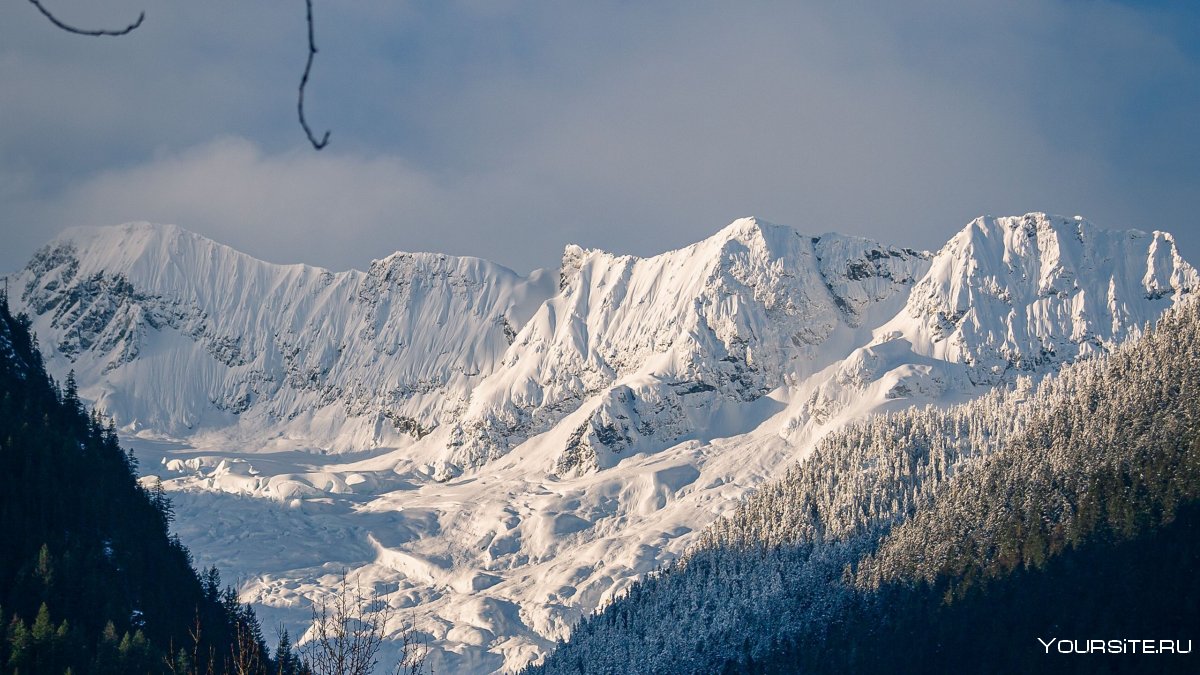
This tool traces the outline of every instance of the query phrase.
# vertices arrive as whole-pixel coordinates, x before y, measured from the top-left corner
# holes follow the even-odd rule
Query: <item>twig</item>
[[[141,25],[145,17],[145,11],[141,12],[135,22],[122,29],[116,30],[107,30],[103,29],[97,30],[80,29],[64,23],[48,10],[37,0],[29,0],[40,12],[56,26],[65,31],[81,35],[92,36],[120,36],[128,34]],[[311,28],[310,30],[310,40],[311,38]]]
[[[306,11],[309,50],[305,67],[299,87],[297,109],[300,123],[308,139],[315,150],[322,150],[329,141],[330,131],[326,130],[320,140],[317,139],[307,122],[304,111],[304,96],[314,59],[318,51],[315,45],[312,0],[306,0]],[[117,30],[97,29],[99,30],[81,29],[63,22],[41,4],[40,0],[29,0],[52,24],[65,31],[79,35],[92,36],[120,36],[128,34],[140,26],[145,19],[145,11],[141,12],[135,22],[124,28]]]
[[[325,131],[324,135],[319,142],[311,130],[305,118],[304,109],[304,95],[314,58],[318,50],[315,45],[312,10],[312,0],[306,0],[309,50],[306,66],[299,86],[298,109],[299,120],[312,146],[317,150],[321,150],[329,141],[330,131]]]

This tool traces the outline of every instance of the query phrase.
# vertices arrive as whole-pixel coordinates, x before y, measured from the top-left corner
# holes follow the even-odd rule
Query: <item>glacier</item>
[[[823,434],[863,415],[915,404],[957,402],[1111,348],[1200,287],[1200,274],[1180,256],[1169,233],[1101,229],[1083,218],[1035,214],[974,219],[934,253],[830,233],[815,236],[753,218],[740,219],[695,245],[645,258],[566,246],[560,268],[522,275],[484,260],[428,253],[395,253],[358,272],[265,263],[177,227],[142,223],[68,230],[38,252],[23,270],[6,278],[14,308],[28,313],[54,376],[75,372],[81,395],[110,415],[139,457],[146,482],[161,482],[174,499],[179,534],[201,564],[218,564],[265,620],[304,633],[311,599],[329,591],[344,568],[352,581],[381,592],[432,646],[431,665],[442,672],[489,672],[517,668],[550,650],[579,617],[613,598],[635,579],[683,553],[698,532],[786,464],[804,458]]]

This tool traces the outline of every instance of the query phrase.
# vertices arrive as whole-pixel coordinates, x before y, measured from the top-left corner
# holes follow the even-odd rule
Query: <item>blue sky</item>
[[[126,38],[79,38],[54,29],[27,2],[4,3],[0,22],[0,272],[19,268],[31,252],[65,226],[143,220],[174,222],[272,261],[359,268],[395,250],[432,250],[487,257],[522,271],[555,264],[566,243],[647,255],[696,241],[741,215],[755,215],[814,233],[838,231],[934,249],[972,217],[1042,211],[1087,216],[1101,226],[1171,230],[1189,259],[1200,260],[1200,2],[1027,1],[572,3],[465,0],[433,2],[315,2],[319,49],[306,102],[311,126],[332,131],[331,145],[319,154],[309,148],[295,117],[296,89],[306,53],[303,2],[46,2],[79,25],[120,26],[145,9],[145,24]]]

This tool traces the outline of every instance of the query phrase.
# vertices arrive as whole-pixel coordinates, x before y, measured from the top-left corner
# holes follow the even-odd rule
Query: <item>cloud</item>
[[[319,153],[297,150],[267,155],[254,142],[240,138],[222,138],[127,169],[105,171],[68,190],[60,202],[58,219],[67,223],[114,223],[135,220],[176,223],[271,261],[317,263],[334,268],[363,267],[370,259],[391,253],[388,242],[413,250],[434,250],[456,238],[429,226],[449,216],[442,209],[453,209],[452,197],[425,175],[393,157],[362,157],[332,151]]]
[[[936,247],[972,216],[1042,210],[1085,214],[1103,225],[1174,229],[1188,255],[1199,258],[1200,138],[1191,129],[1200,97],[1195,37],[1163,16],[1112,3],[923,1],[861,5],[806,3],[575,5],[557,3],[318,4],[319,55],[306,107],[314,127],[333,129],[333,144],[320,154],[307,149],[293,115],[296,80],[303,60],[303,17],[287,9],[218,1],[152,8],[140,42],[82,43],[55,36],[47,44],[14,31],[40,28],[24,14],[0,31],[0,84],[7,93],[0,103],[0,232],[12,245],[0,253],[0,269],[16,266],[38,240],[64,225],[145,219],[175,222],[269,259],[354,267],[398,249],[481,255],[521,270],[554,263],[566,242],[646,255],[701,239],[736,217],[753,214],[815,232],[834,229],[913,246]]]

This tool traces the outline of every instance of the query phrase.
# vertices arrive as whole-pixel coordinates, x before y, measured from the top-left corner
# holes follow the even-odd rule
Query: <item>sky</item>
[[[303,2],[206,2],[45,0],[63,20],[84,27],[121,27],[145,10],[145,24],[125,37],[82,37],[59,31],[25,1],[0,5],[0,273],[15,270],[64,227],[144,220],[175,223],[269,261],[360,269],[398,249],[485,257],[522,272],[557,265],[566,243],[646,256],[699,241],[738,217],[752,215],[814,234],[835,231],[934,250],[975,216],[1044,212],[1085,216],[1100,226],[1171,231],[1186,258],[1200,264],[1200,3],[1085,0],[914,0],[907,2],[522,2],[515,0],[314,0],[317,54],[306,95],[306,116],[316,132],[331,130],[330,146],[317,153],[307,143],[296,117],[297,88],[307,52]]]

